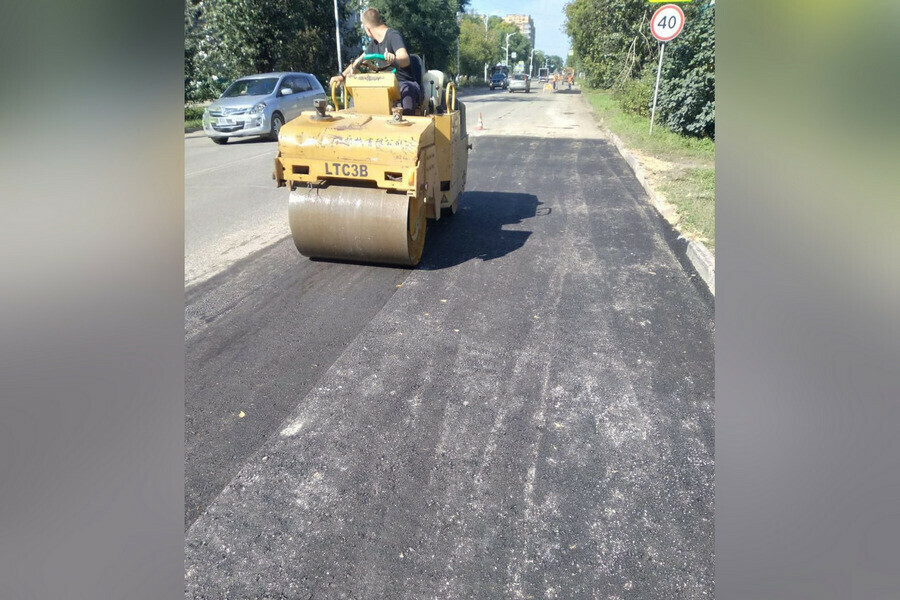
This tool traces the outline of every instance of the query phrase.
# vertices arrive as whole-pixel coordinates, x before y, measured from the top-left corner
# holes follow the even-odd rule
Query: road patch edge
[[[673,205],[669,204],[662,195],[656,192],[646,179],[643,167],[637,157],[629,151],[621,139],[607,127],[602,118],[598,118],[599,124],[630,168],[648,196],[652,205],[663,218],[674,228],[677,222],[677,214]],[[709,249],[702,241],[689,239],[681,237],[687,241],[686,255],[691,264],[704,282],[712,296],[715,297],[715,257]]]

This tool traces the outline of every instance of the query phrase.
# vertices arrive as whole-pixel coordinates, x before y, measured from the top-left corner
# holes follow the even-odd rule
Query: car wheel
[[[226,144],[229,138],[227,137],[211,137],[212,141],[217,144],[222,145]]]
[[[284,124],[284,120],[283,116],[279,112],[274,112],[272,117],[272,121],[270,135],[269,134],[270,139],[277,141],[280,130]]]

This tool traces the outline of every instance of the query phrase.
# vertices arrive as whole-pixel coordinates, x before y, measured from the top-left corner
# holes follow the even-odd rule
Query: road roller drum
[[[399,89],[396,77],[379,55],[364,55],[354,62],[354,70],[365,71],[348,76],[340,100],[337,86],[332,86],[332,103],[340,110],[326,109],[325,102],[318,102],[315,111],[307,111],[281,128],[274,173],[277,184],[290,189],[288,214],[291,234],[299,252],[307,257],[414,266],[420,262],[426,237],[427,219],[440,220],[443,207],[454,213],[465,183],[468,149],[464,107],[455,99],[455,87],[437,70],[419,75],[425,99],[414,115],[404,116],[398,107]],[[413,61],[422,73],[420,58],[412,56]]]
[[[420,260],[424,244],[426,225],[425,205],[419,199],[400,193],[390,193],[382,189],[330,185],[298,188],[290,192],[289,209],[289,222],[295,244],[302,256],[406,265],[416,265]]]

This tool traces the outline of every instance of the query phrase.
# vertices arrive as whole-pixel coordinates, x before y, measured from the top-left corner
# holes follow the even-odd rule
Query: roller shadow
[[[518,224],[525,220],[538,216],[538,207],[543,204],[532,194],[518,193],[473,191],[464,193],[459,200],[459,211],[450,217],[447,212],[439,221],[428,221],[428,226],[423,256],[418,268],[424,270],[436,270],[451,267],[473,259],[487,261],[504,256],[522,247],[531,235],[531,231],[504,229],[504,226]],[[540,216],[549,214],[550,208],[540,210]]]

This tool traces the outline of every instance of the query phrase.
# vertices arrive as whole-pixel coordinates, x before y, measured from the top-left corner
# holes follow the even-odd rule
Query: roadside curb
[[[652,205],[674,229],[677,222],[677,214],[674,206],[668,203],[665,198],[655,191],[646,179],[644,170],[638,159],[627,149],[621,139],[606,126],[602,118],[598,117],[601,127],[608,136],[631,169],[650,199]],[[687,248],[686,255],[691,264],[703,280],[713,297],[715,297],[715,257],[702,241],[687,240]]]

